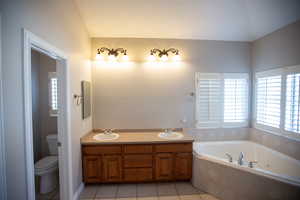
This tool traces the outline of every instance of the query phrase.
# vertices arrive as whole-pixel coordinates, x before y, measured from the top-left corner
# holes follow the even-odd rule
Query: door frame
[[[57,60],[57,69],[59,88],[58,101],[59,105],[58,122],[58,140],[62,145],[58,148],[59,164],[59,169],[60,195],[60,199],[71,200],[73,195],[72,184],[71,146],[70,121],[70,111],[69,67],[67,54],[25,29],[23,29],[23,81],[24,115],[25,141],[26,165],[26,169],[27,199],[34,200],[35,198],[35,180],[34,167],[33,140],[32,117],[32,108],[31,63],[31,50],[34,49]]]
[[[0,15],[0,199],[6,200],[7,198],[6,178],[6,166],[5,141],[4,128],[4,124],[3,103],[3,93],[2,66],[2,31],[1,16],[1,12]]]

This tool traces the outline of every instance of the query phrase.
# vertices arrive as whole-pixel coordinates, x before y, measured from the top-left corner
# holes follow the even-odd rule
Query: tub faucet
[[[244,157],[243,151],[242,153],[241,151],[238,159],[238,163],[239,165],[243,165],[243,161]]]
[[[225,155],[228,157],[228,161],[231,162],[233,162],[233,159],[231,155],[227,153]]]

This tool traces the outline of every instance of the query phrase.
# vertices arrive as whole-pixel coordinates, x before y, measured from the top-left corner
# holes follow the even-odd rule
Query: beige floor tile
[[[177,196],[177,192],[175,186],[175,184],[173,183],[160,183],[157,185],[158,189],[158,196]]]
[[[158,195],[157,186],[155,183],[147,183],[145,184],[137,184],[137,197],[156,197]]]
[[[159,196],[159,200],[180,200],[179,196],[175,195],[172,195],[168,196]]]
[[[201,200],[200,195],[198,194],[194,194],[190,195],[180,195],[180,200]]]
[[[219,200],[219,199],[211,195],[207,194],[201,194],[200,196],[201,200]]]
[[[179,182],[175,184],[176,189],[179,195],[187,195],[198,194],[200,193],[199,190],[198,191],[195,187],[194,188],[190,182]]]
[[[85,187],[80,195],[80,199],[93,199],[96,195],[96,191],[97,193],[98,186],[85,186]]]
[[[136,184],[120,184],[118,188],[117,197],[118,198],[136,198],[137,194],[137,188]]]
[[[115,200],[115,198],[108,198],[102,197],[104,198],[97,198],[92,200]]]
[[[122,198],[118,198],[115,200],[136,200],[136,197],[120,197]]]
[[[116,184],[111,184],[107,185],[103,185],[99,186],[99,187],[96,194],[96,198],[103,198],[101,199],[105,198],[109,199],[110,198],[115,198],[117,194],[118,189],[118,185]]]
[[[156,196],[152,197],[137,197],[137,200],[158,200],[160,199]]]

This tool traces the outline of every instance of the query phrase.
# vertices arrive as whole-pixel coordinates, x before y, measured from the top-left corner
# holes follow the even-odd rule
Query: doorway
[[[71,164],[69,122],[70,117],[67,111],[69,110],[68,95],[68,80],[67,82],[68,72],[67,57],[64,53],[28,31],[24,30],[23,68],[24,72],[24,104],[25,110],[24,114],[25,126],[26,173],[27,177],[27,199],[33,200],[46,199],[72,199],[71,178]],[[50,64],[53,66],[44,67],[48,64],[41,63],[41,58]],[[39,58],[39,64],[37,61],[35,57]]]
[[[59,200],[59,186],[58,147],[58,142],[57,138],[58,132],[57,124],[58,106],[58,81],[56,59],[42,53],[33,49],[31,51],[31,76],[32,82],[31,86],[32,102],[32,119],[33,141],[34,166],[35,176],[35,192],[36,200]]]

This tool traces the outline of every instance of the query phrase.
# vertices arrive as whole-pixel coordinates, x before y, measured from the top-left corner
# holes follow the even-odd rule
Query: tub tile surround
[[[298,160],[300,160],[300,140],[292,139],[289,138],[284,136],[278,135],[261,130],[253,128],[251,128],[249,133],[249,139],[254,142],[258,143],[265,146],[282,153],[287,155]]]
[[[97,185],[87,185],[84,189],[80,196],[80,200],[218,200],[217,198],[209,194],[203,192],[193,187],[191,183],[187,182],[177,182],[173,183],[152,183],[130,184],[119,184]]]
[[[187,128],[183,128],[183,132],[193,137],[195,141],[203,141],[201,142],[210,141],[222,141],[241,140],[248,140],[249,138],[249,129],[251,128],[227,128],[207,129]]]
[[[249,173],[245,171],[237,169],[221,164],[217,163],[204,159],[200,159],[194,158],[193,179],[192,181],[194,186],[215,196],[223,200],[286,200],[284,199],[293,200],[298,200],[300,196],[300,191],[299,187],[283,183],[273,179],[268,178],[255,174]]]

